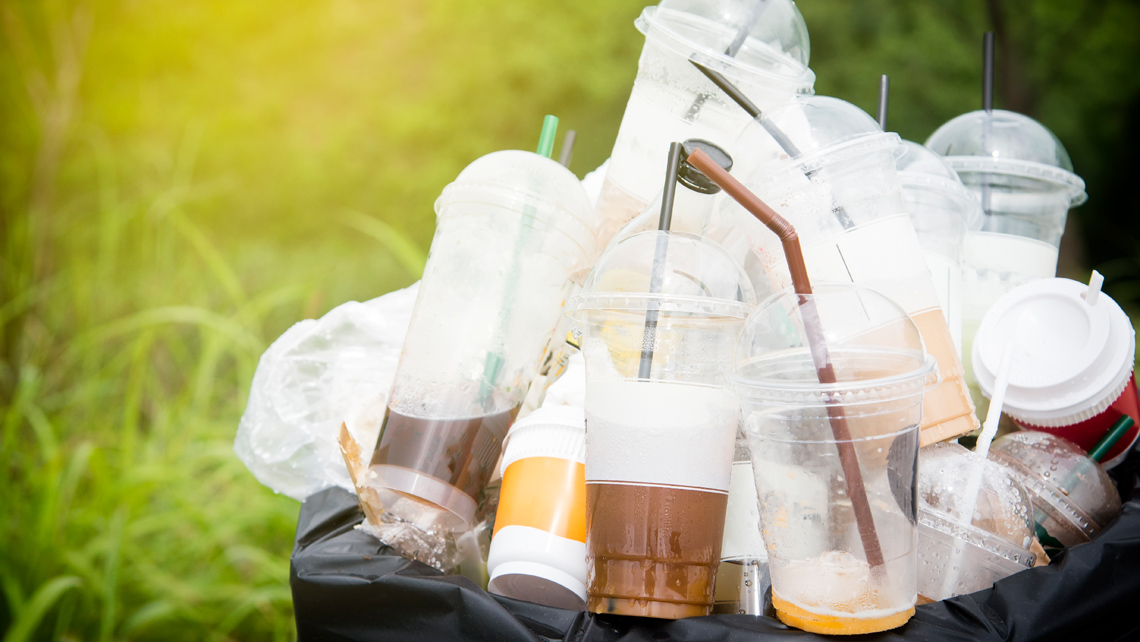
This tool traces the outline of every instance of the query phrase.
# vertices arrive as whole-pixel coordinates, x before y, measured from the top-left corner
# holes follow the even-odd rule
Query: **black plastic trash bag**
[[[444,576],[431,567],[401,557],[369,535],[353,528],[364,519],[354,495],[335,487],[312,497],[302,506],[291,564],[291,583],[298,634],[302,641],[478,640],[509,641],[563,640],[577,642],[687,640],[747,641],[817,639],[824,637],[789,628],[773,617],[720,615],[672,621],[585,613],[554,608],[488,594],[462,576]],[[1034,640],[1140,640],[1140,492],[1140,451],[1134,446],[1127,460],[1110,472],[1118,484],[1124,503],[1122,514],[1089,543],[1068,548],[1047,566],[1031,569],[1002,580],[991,589],[917,607],[915,616],[901,628],[860,638],[879,640],[1005,640],[1023,642]]]

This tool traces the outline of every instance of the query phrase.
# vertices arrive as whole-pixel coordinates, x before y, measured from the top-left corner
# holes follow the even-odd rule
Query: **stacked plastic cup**
[[[963,185],[955,172],[941,157],[917,143],[903,141],[906,152],[897,160],[896,166],[903,189],[903,199],[920,243],[943,312],[961,358],[962,308],[962,268],[963,250],[967,232],[980,230],[982,222],[982,212],[978,198]]]
[[[585,606],[585,419],[582,409],[570,406],[541,407],[511,427],[504,448],[502,465],[503,479],[487,564],[490,577],[489,592],[557,607],[579,610]]]
[[[764,596],[770,585],[768,566],[768,554],[760,531],[759,514],[759,502],[756,489],[750,449],[745,434],[738,434],[731,473],[720,565],[718,570],[713,613],[763,615],[765,608]]]
[[[1002,410],[1023,428],[1053,433],[1088,451],[1125,415],[1140,423],[1140,402],[1134,378],[1135,332],[1127,315],[1108,295],[1100,291],[1102,280],[1094,271],[1091,284],[1056,278],[1038,280],[1019,286],[999,299],[988,311],[978,331],[973,350],[974,370],[983,395],[991,395],[1005,349],[1012,343],[1015,350]],[[1102,458],[1108,468],[1120,463],[1140,433],[1134,424]]]
[[[501,452],[501,443],[536,372],[541,354],[560,318],[571,275],[593,260],[596,243],[590,202],[577,178],[568,169],[537,153],[502,150],[473,161],[442,193],[436,203],[438,222],[380,434],[364,484],[377,493],[387,512],[427,530],[458,531],[468,528]]]
[[[1027,489],[1031,497],[1037,534],[1044,547],[1059,548],[1089,541],[1121,511],[1121,501],[1115,486],[1102,467],[1071,442],[1047,433],[1024,431],[1009,434],[994,441],[988,457],[1007,468]]]
[[[990,306],[1006,292],[1030,280],[1054,277],[1056,271],[1058,252],[1068,210],[1087,201],[1083,180],[1075,174],[1068,153],[1055,135],[1035,120],[1013,112],[996,110],[970,112],[948,121],[929,137],[924,145],[944,157],[966,186],[979,197],[984,213],[982,230],[969,233],[965,247],[963,318],[963,352],[970,356],[976,330]],[[968,377],[973,381],[972,371],[968,370]]]
[[[1029,550],[1033,538],[1032,506],[1025,488],[1007,470],[975,455],[958,444],[940,443],[921,449],[919,472],[919,556],[918,591],[924,598],[937,601],[989,588],[997,581],[1033,566],[1036,556]],[[977,474],[976,467],[981,467],[978,491],[974,497],[967,496],[971,475]]]
[[[877,632],[902,626],[913,615],[916,602],[916,554],[915,481],[923,392],[938,381],[934,359],[926,355],[918,328],[898,305],[872,290],[848,285],[828,286],[814,284],[815,294],[801,297],[788,290],[762,303],[749,318],[736,350],[733,385],[740,396],[744,425],[749,440],[759,501],[763,540],[768,549],[773,604],[782,622],[813,633],[850,634]],[[819,349],[804,329],[813,307],[818,316],[836,383],[821,384],[812,352]]]
[[[920,330],[928,352],[936,359],[945,382],[926,396],[922,430],[923,445],[969,433],[980,426],[963,375],[961,361],[906,206],[895,161],[904,150],[896,133],[884,133],[873,118],[852,104],[830,97],[805,97],[777,107],[749,125],[736,143],[734,159],[746,186],[791,223],[798,232],[808,272],[813,280],[849,282],[877,289],[903,307]],[[776,292],[792,283],[779,239],[730,199],[721,197],[720,220],[742,227]],[[778,143],[772,132],[778,131],[786,140]],[[798,154],[790,158],[787,149],[793,147]]]
[[[690,59],[723,74],[763,110],[813,90],[814,74],[808,69],[809,41],[803,18],[792,0],[713,0],[699,3],[692,0],[663,0],[659,5],[647,7],[635,23],[646,38],[637,75],[617,138],[597,207],[602,226],[599,236],[603,244],[624,224],[642,211],[661,189],[660,169],[665,163],[670,142],[694,138],[706,139],[723,147],[733,140],[750,118],[690,63]]]
[[[710,614],[723,534],[739,408],[737,398],[727,389],[726,373],[738,333],[755,300],[750,285],[738,266],[719,246],[691,234],[647,231],[628,238],[608,250],[595,265],[581,294],[571,300],[586,366],[587,456],[586,460],[588,593],[587,608],[594,612],[675,619]]]

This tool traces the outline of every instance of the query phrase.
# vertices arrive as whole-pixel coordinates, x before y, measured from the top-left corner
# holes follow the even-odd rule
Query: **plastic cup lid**
[[[503,474],[514,461],[530,457],[556,457],[585,464],[585,415],[583,407],[558,405],[541,407],[514,423],[504,439],[500,469]]]
[[[1135,333],[1128,317],[1117,304],[1097,287],[1087,300],[1090,285],[1067,279],[1056,278],[1034,281],[1015,288],[996,302],[985,316],[976,337],[972,357],[975,375],[984,394],[990,397],[1004,349],[1011,340],[1016,344],[1003,410],[1017,420],[1041,427],[1061,427],[1081,422],[1102,412],[1116,400],[1129,380],[1134,365]]]
[[[535,602],[549,606],[573,610],[584,610],[587,593],[585,585],[569,574],[554,567],[539,563],[526,561],[514,561],[499,564],[491,574],[488,586],[490,592],[509,597]]]
[[[925,147],[911,141],[902,140],[905,151],[896,162],[899,179],[905,191],[933,191],[942,195],[945,199],[954,204],[954,208],[962,217],[968,230],[980,230],[982,225],[983,211],[978,197],[962,183],[956,172],[942,157]]]

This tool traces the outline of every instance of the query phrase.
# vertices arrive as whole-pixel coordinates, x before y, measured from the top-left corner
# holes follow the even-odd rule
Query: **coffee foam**
[[[586,482],[611,482],[700,488],[728,492],[739,406],[736,398],[720,389],[680,384],[634,381],[599,381],[586,384],[587,445]]]

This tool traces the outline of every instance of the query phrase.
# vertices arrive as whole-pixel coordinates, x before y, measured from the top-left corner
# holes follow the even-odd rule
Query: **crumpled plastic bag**
[[[237,455],[260,482],[275,491],[303,501],[308,497],[335,485],[354,493],[354,488],[339,447],[338,434],[343,422],[352,428],[354,441],[370,451],[376,442],[418,291],[419,283],[366,302],[348,302],[337,307],[318,320],[299,321],[274,342],[261,357],[253,379],[247,407],[241,419],[234,446]]]

